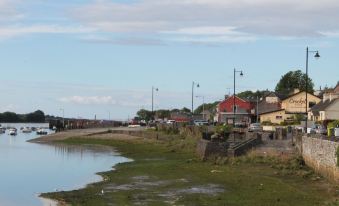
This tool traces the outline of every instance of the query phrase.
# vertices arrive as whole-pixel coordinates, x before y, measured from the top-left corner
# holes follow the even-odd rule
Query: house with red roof
[[[235,123],[244,124],[250,124],[255,114],[254,106],[250,101],[240,98],[236,96],[231,96],[229,97],[228,97],[217,105],[216,119],[217,119],[219,123],[222,123],[233,124],[233,120],[235,119]],[[234,103],[235,100],[235,105]]]

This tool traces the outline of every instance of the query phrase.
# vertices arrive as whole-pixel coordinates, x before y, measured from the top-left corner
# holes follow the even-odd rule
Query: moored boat
[[[22,129],[22,133],[31,133],[32,131],[32,129],[28,127],[26,127]]]
[[[38,129],[36,133],[38,134],[36,135],[46,135],[49,133],[43,129]]]
[[[9,128],[9,133],[8,134],[12,136],[16,136],[17,134],[17,129],[13,128],[11,128],[10,130]]]
[[[1,127],[0,128],[0,134],[4,134],[6,130],[5,128]]]

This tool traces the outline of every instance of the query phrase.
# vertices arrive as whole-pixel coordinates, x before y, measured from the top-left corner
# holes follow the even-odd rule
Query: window
[[[280,116],[276,116],[276,119],[282,119],[284,117]]]
[[[316,106],[316,102],[309,102],[309,108],[312,108],[315,104]]]
[[[238,111],[238,107],[239,106],[235,105],[233,107],[233,112],[237,112]]]

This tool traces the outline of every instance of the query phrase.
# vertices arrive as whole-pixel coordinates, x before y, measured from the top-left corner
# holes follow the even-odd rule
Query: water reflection
[[[84,146],[74,146],[61,144],[55,145],[44,145],[25,142],[37,136],[35,133],[23,133],[18,130],[18,136],[11,136],[7,134],[0,134],[0,206],[20,206],[18,205],[32,206],[42,205],[36,194],[58,190],[67,190],[76,189],[84,186],[89,183],[102,180],[100,176],[94,174],[98,172],[110,170],[112,166],[118,163],[128,161],[128,159],[122,157],[110,147],[92,146],[88,145]],[[24,127],[28,124],[15,124],[16,128]],[[38,127],[41,125],[32,125]]]

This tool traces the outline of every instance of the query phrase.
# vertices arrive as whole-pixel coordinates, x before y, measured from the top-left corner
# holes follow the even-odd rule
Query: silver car
[[[250,124],[250,125],[248,129],[249,132],[257,132],[262,131],[262,128],[260,123],[254,123]]]

